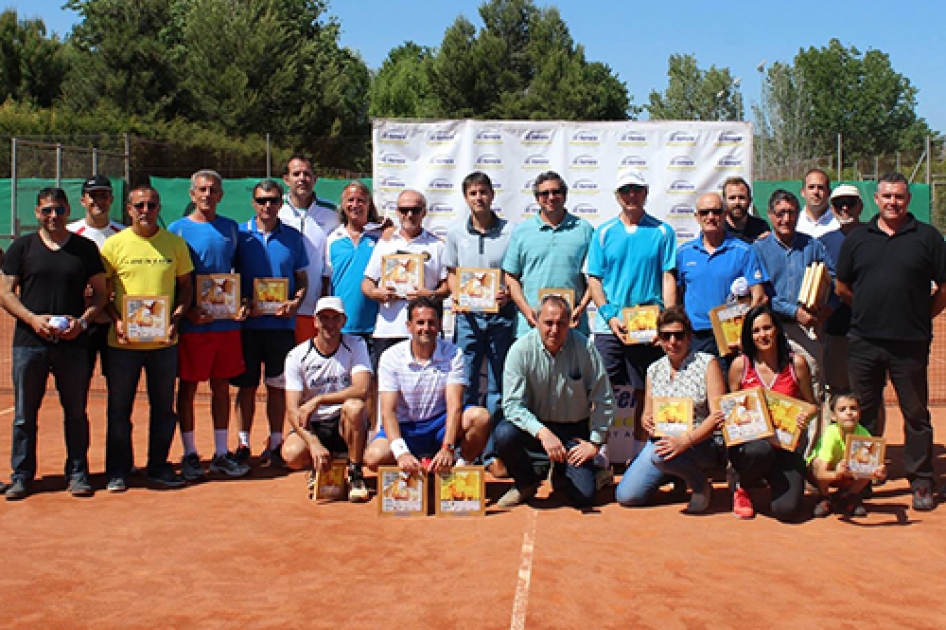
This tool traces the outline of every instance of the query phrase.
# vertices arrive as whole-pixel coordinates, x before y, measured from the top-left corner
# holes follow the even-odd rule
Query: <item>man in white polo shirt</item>
[[[381,356],[378,374],[382,428],[368,449],[365,460],[370,470],[376,470],[379,465],[396,463],[404,472],[418,472],[421,468],[420,458],[431,457],[430,470],[435,471],[449,470],[460,456],[469,461],[480,455],[487,441],[489,430],[489,413],[485,408],[476,406],[463,407],[463,397],[466,384],[466,372],[463,353],[457,346],[440,338],[442,316],[440,303],[428,297],[417,297],[407,304],[407,328],[411,338],[392,346]]]

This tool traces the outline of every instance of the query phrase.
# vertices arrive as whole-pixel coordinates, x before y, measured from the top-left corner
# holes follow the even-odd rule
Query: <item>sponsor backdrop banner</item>
[[[568,209],[597,225],[619,213],[613,193],[617,172],[630,166],[642,172],[650,187],[647,211],[673,225],[681,242],[692,239],[698,231],[692,213],[700,193],[719,189],[726,178],[736,174],[751,182],[752,130],[750,122],[588,122],[452,121],[418,122],[377,118],[373,123],[373,165],[375,201],[384,214],[393,216],[397,195],[406,188],[418,189],[428,198],[427,229],[442,237],[452,223],[466,218],[468,212],[462,196],[462,180],[470,171],[479,170],[489,174],[496,190],[495,211],[516,223],[539,209],[530,190],[537,174],[551,169],[562,175],[569,187]]]

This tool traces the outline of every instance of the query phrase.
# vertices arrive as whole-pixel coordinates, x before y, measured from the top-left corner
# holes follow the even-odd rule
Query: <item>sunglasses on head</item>
[[[686,331],[659,331],[658,334],[659,339],[663,341],[668,341],[672,338],[677,340],[682,341],[686,339],[687,335]]]
[[[717,216],[722,216],[724,212],[723,208],[715,207],[717,208],[698,209],[697,213],[700,217],[704,217],[710,214]]]
[[[257,204],[263,206],[268,205],[266,204],[281,205],[283,200],[279,197],[255,197],[254,199]]]
[[[646,190],[647,187],[633,184],[628,184],[623,186],[622,186],[617,189],[618,193],[623,194],[628,194],[632,192],[640,192]]]
[[[565,190],[562,188],[554,188],[556,189],[551,189],[537,192],[536,195],[537,198],[546,198],[550,196],[560,196],[565,194]]]
[[[158,203],[151,201],[140,201],[132,204],[133,208],[140,211],[145,209],[150,210],[158,210]]]
[[[419,206],[398,206],[397,211],[402,214],[410,214],[417,215],[421,214],[424,210],[424,208]]]
[[[44,216],[48,216],[54,213],[58,216],[64,216],[69,210],[64,206],[47,206],[40,208],[40,213]]]

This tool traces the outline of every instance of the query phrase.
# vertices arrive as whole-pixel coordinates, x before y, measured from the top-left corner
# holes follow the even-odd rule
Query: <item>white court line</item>
[[[515,595],[510,630],[524,630],[530,587],[536,530],[537,510],[530,510],[530,519],[524,535],[521,553],[521,562],[518,574],[518,581]]]
[[[11,412],[15,411],[15,407],[10,407],[10,408],[0,411],[0,415],[4,415]]]

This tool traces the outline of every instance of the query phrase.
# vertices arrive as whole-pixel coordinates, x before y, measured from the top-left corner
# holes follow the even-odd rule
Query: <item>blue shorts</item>
[[[446,427],[446,412],[427,420],[412,422],[405,422],[399,423],[401,434],[412,454],[419,458],[435,455],[441,448],[444,439]],[[388,439],[382,423],[381,430],[376,434],[375,439],[381,438]]]

